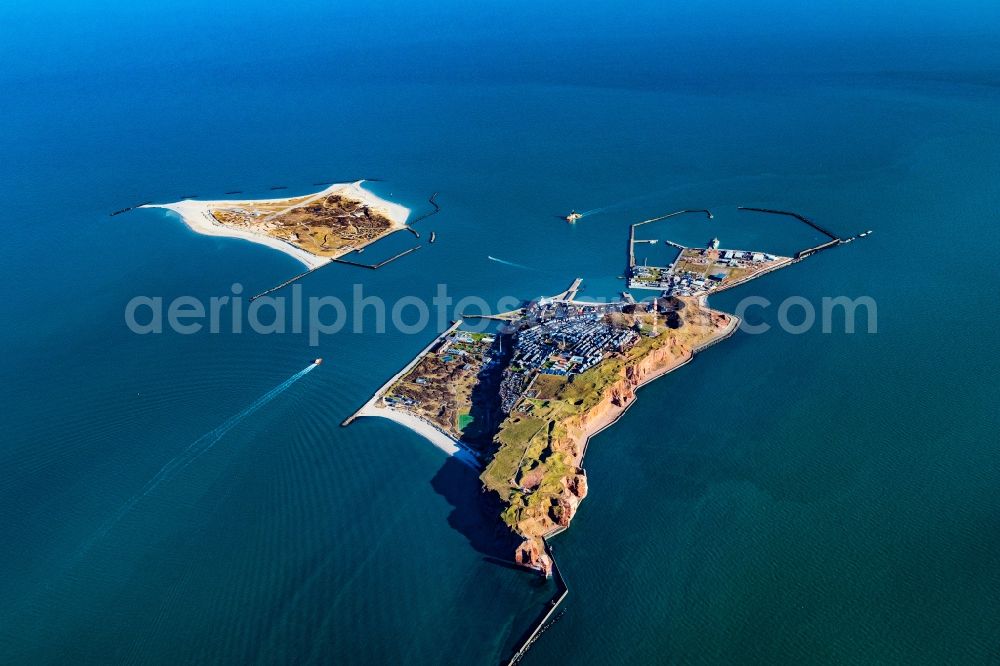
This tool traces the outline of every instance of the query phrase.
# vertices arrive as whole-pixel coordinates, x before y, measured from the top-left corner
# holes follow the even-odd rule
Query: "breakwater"
[[[795,218],[813,228],[831,239],[840,242],[840,237],[832,232],[806,217],[793,212],[771,209],[742,206],[737,206],[738,210],[788,216]]]
[[[409,223],[411,225],[428,218],[440,212],[440,206],[436,202],[436,198],[439,192],[435,192],[429,197],[428,201],[434,209],[419,216]]]
[[[421,237],[419,231],[414,228],[413,225],[434,215],[440,212],[440,207],[436,202],[436,198],[439,192],[435,192],[429,197],[428,202],[432,205],[433,209],[420,215],[409,223],[406,228],[418,239]],[[432,231],[431,242],[434,242],[434,235]]]
[[[333,263],[343,264],[372,270],[376,270],[397,259],[398,259],[417,250],[422,246],[418,245],[402,251],[382,261],[375,264],[367,264],[346,259],[338,258],[331,258],[329,263],[315,267],[294,276],[277,285],[255,295],[248,300],[250,302],[280,290],[302,279],[320,269]]]
[[[299,280],[309,275],[323,266],[319,266],[301,273],[269,289],[255,295],[250,298],[248,302],[252,302],[257,299],[275,292],[286,287]]]
[[[529,626],[515,651],[506,664],[512,666],[520,662],[531,646],[546,629],[562,615],[552,619],[559,606],[565,599],[569,592],[569,589],[554,557],[551,546],[547,540],[543,540],[546,552],[553,566],[553,576],[556,586],[556,592],[539,614],[538,618]]]
[[[152,201],[144,201],[144,202],[131,206],[111,212],[108,216],[114,216],[119,215],[152,203]]]
[[[338,258],[331,259],[331,262],[338,263],[374,270],[380,268],[393,261],[420,249],[420,244],[402,251],[382,261],[375,264],[367,264],[346,259]]]

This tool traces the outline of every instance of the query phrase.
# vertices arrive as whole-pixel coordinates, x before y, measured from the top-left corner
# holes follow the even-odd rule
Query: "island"
[[[480,469],[483,486],[504,500],[503,522],[523,540],[512,556],[517,563],[549,575],[554,567],[542,540],[567,527],[587,492],[587,478],[582,464],[589,438],[615,421],[633,403],[636,388],[689,362],[696,353],[734,333],[739,322],[738,317],[708,308],[702,297],[662,297],[643,303],[617,301],[609,304],[576,300],[580,279],[561,295],[529,302],[520,309],[492,316],[500,323],[497,333],[461,331],[462,320],[457,321],[392,378],[345,424],[360,416],[383,416],[416,430],[439,447]]]
[[[658,295],[639,302],[626,290],[621,299],[610,303],[579,301],[580,278],[561,294],[528,302],[516,310],[485,317],[496,321],[495,333],[462,331],[463,319],[456,321],[383,385],[343,426],[362,416],[383,416],[411,428],[448,453],[478,468],[483,488],[502,499],[501,520],[521,542],[512,556],[516,563],[550,576],[555,566],[545,539],[568,527],[588,489],[583,461],[590,438],[616,421],[634,402],[637,388],[691,361],[696,354],[734,334],[741,322],[737,316],[709,308],[708,296],[796,263],[823,250],[846,242],[807,218],[785,211],[740,207],[748,211],[793,217],[826,235],[829,240],[788,257],[758,251],[721,249],[719,238],[713,238],[702,248],[689,248],[669,240],[662,241],[678,251],[669,266],[637,265],[634,252],[636,243],[660,243],[655,239],[636,239],[637,227],[690,212],[714,218],[708,210],[684,210],[630,225],[626,281],[629,289],[656,290]]]
[[[298,260],[310,270],[314,270],[346,254],[360,250],[392,233],[408,228],[406,222],[410,212],[407,208],[381,198],[361,187],[361,180],[350,183],[336,183],[317,193],[297,197],[277,199],[204,201],[191,199],[165,204],[143,204],[140,208],[162,208],[178,214],[189,228],[200,234],[244,239],[279,250]]]

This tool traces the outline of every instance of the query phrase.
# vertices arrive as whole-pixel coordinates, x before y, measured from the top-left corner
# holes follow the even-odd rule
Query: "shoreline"
[[[379,402],[390,388],[400,379],[408,374],[430,350],[457,330],[462,325],[462,317],[452,322],[451,326],[439,334],[409,362],[374,392],[370,398],[358,409],[340,424],[344,428],[360,417],[379,417],[388,419],[416,433],[450,456],[460,460],[477,469],[481,469],[483,463],[473,451],[436,425],[413,414],[387,406],[380,406]]]
[[[335,183],[316,193],[299,196],[268,199],[239,199],[206,201],[190,199],[164,204],[144,204],[139,208],[158,208],[170,211],[178,215],[188,228],[200,235],[241,239],[280,251],[302,263],[310,270],[332,263],[334,259],[358,250],[395,232],[407,228],[406,222],[411,212],[408,208],[384,199],[361,187],[362,180],[349,183]],[[332,194],[338,194],[361,201],[366,205],[383,213],[390,221],[392,226],[383,234],[363,244],[330,257],[313,254],[289,242],[266,234],[233,228],[219,223],[211,214],[211,209],[247,203],[269,203],[292,202],[288,208],[271,215],[277,215],[292,209],[300,207]]]
[[[581,448],[581,452],[578,459],[574,461],[577,467],[583,469],[583,461],[591,439],[620,420],[632,405],[636,403],[638,399],[637,391],[648,384],[690,363],[702,351],[715,344],[731,337],[738,329],[741,319],[734,314],[708,309],[712,313],[726,314],[730,319],[730,324],[717,335],[712,337],[685,357],[679,358],[676,362],[668,364],[642,380],[633,390],[635,397],[617,410],[613,410],[608,413],[609,418],[600,420],[584,431],[585,438]],[[551,532],[546,538],[553,536]]]
[[[395,422],[425,438],[437,448],[454,457],[463,450],[454,439],[432,424],[414,415],[386,407],[381,407],[368,403],[356,412],[355,416],[381,417]]]

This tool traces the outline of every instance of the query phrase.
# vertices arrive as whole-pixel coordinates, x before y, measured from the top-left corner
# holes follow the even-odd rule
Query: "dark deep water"
[[[189,192],[216,199],[232,188],[264,198],[275,183],[306,193],[316,181],[373,177],[372,189],[423,213],[434,190],[443,210],[426,224],[439,241],[375,273],[333,266],[302,282],[304,295],[350,297],[355,282],[370,296],[431,298],[442,283],[452,296],[527,297],[560,291],[580,275],[588,297],[620,292],[628,223],[679,208],[714,208],[719,219],[664,223],[657,237],[699,244],[718,234],[724,245],[785,252],[815,238],[790,222],[735,214],[738,203],[796,210],[845,235],[874,228],[872,235],[710,300],[727,311],[752,294],[776,304],[752,316],[775,325],[777,304],[787,297],[871,296],[878,304],[878,333],[847,333],[837,317],[830,332],[740,334],[645,389],[624,419],[591,441],[586,462],[591,490],[570,530],[552,542],[571,588],[564,617],[535,645],[524,663],[994,663],[1000,656],[1000,580],[996,269],[1000,248],[1000,57],[987,35],[997,24],[996,8],[967,4],[940,20],[924,6],[890,31],[889,10],[852,8],[871,23],[855,27],[851,12],[785,16],[807,25],[786,43],[772,21],[784,8],[640,10],[599,23],[596,5],[565,17],[542,8],[511,17],[435,6],[400,17],[362,7],[244,8],[238,16],[191,5],[183,15],[110,6],[100,21],[76,6],[4,9],[0,147],[4,209],[0,454],[0,661],[7,663],[211,662],[496,663],[552,590],[506,565],[475,474],[395,423],[364,419],[344,430],[338,424],[435,335],[341,331],[310,348],[306,334],[133,335],[122,314],[132,296],[228,295],[234,281],[253,294],[300,270],[293,260],[263,247],[195,235],[163,211],[107,212],[146,199],[169,201]],[[132,506],[129,501],[174,457],[318,356],[327,359]],[[571,228],[554,215],[608,206]]]

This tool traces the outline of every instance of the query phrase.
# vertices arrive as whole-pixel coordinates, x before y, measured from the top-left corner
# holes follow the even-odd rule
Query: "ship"
[[[317,365],[317,366],[322,364],[323,360],[322,358],[318,358],[314,359],[313,365]]]
[[[582,214],[574,210],[573,210],[567,215],[563,218],[569,223],[573,223],[582,217]]]

